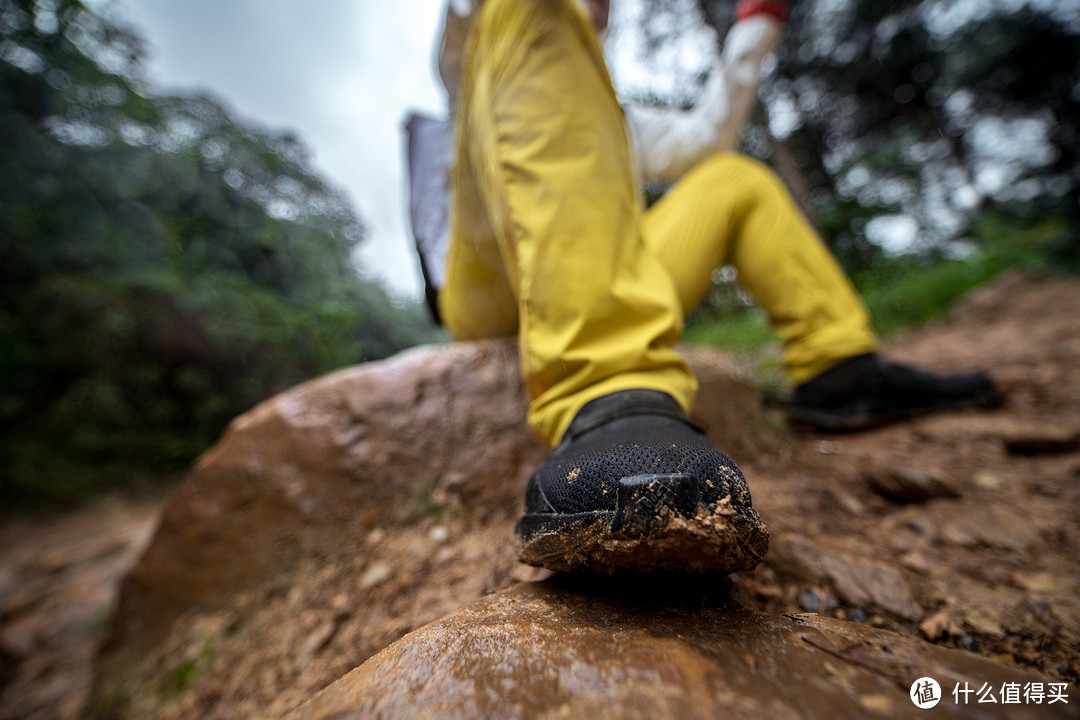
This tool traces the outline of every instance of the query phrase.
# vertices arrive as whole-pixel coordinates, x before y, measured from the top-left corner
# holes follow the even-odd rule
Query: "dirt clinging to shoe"
[[[538,536],[519,546],[519,556],[525,562],[554,570],[611,573],[617,569],[629,572],[646,572],[661,570],[697,573],[718,572],[737,572],[754,568],[760,563],[768,547],[769,530],[752,510],[735,511],[727,497],[710,508],[703,507],[696,515],[685,517],[668,508],[661,508],[655,519],[662,529],[640,537],[621,537],[611,532],[609,515],[558,532]]]

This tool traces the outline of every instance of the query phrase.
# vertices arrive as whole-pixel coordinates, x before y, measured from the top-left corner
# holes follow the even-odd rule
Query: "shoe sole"
[[[982,397],[962,400],[946,401],[925,405],[920,407],[878,412],[862,408],[833,411],[794,407],[790,408],[788,415],[788,423],[794,428],[814,431],[837,432],[851,432],[870,429],[938,413],[955,412],[974,409],[991,410],[1001,406],[1002,401],[1000,394],[988,394]]]
[[[687,572],[734,572],[751,569],[760,563],[768,548],[769,530],[752,508],[731,507],[728,497],[711,506],[701,501],[697,478],[684,474],[662,474],[627,477],[619,481],[615,510],[570,514],[526,513],[518,523],[515,532],[518,557],[522,562],[558,571],[578,571],[597,572],[673,570]]]

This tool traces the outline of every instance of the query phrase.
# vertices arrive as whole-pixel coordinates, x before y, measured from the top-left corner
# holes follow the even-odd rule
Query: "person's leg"
[[[756,298],[784,343],[783,359],[794,391],[789,413],[793,421],[820,429],[855,430],[930,412],[971,407],[993,407],[1002,401],[991,379],[980,373],[941,376],[886,361],[875,353],[877,341],[866,309],[846,275],[802,215],[780,180],[764,164],[735,153],[724,153],[705,160],[647,212],[644,222],[647,244],[675,280],[684,313],[694,309],[710,285],[712,270],[728,263],[736,268],[740,282]]]
[[[797,386],[850,357],[874,351],[877,344],[864,304],[835,260],[798,209],[782,182],[762,163],[734,152],[715,155],[694,168],[646,213],[644,224],[647,244],[675,280],[684,313],[689,313],[702,299],[709,286],[713,270],[729,263],[738,271],[738,279],[768,315],[772,327],[784,343],[783,358],[790,382]]]
[[[477,174],[472,167],[470,152],[460,146],[464,134],[459,130],[456,141],[458,145],[457,159],[451,171],[452,204],[451,209],[451,237],[445,260],[445,283],[438,293],[439,316],[443,326],[455,340],[469,340],[517,335],[519,327],[517,292],[511,283],[517,276],[509,274],[494,230],[488,218],[479,193]]]
[[[484,7],[470,38],[459,106],[453,228],[447,282],[439,308],[449,331],[456,339],[510,332],[519,324],[523,375],[530,399],[529,422],[540,437],[554,446],[577,411],[592,399],[623,389],[648,388],[666,392],[689,411],[697,383],[673,346],[681,334],[683,317],[670,279],[644,250],[623,120],[595,33],[581,9],[571,0],[490,0]],[[490,294],[499,307],[479,307]],[[496,322],[482,316],[494,312]]]
[[[575,0],[488,0],[469,39],[459,105],[455,207],[448,282],[439,308],[455,338],[518,328],[531,427],[555,448],[529,480],[524,514],[515,530],[520,560],[554,569],[646,569],[742,570],[758,564],[767,547],[769,532],[753,510],[745,481],[735,463],[714,449],[687,416],[696,388],[695,378],[673,347],[681,334],[683,314],[672,279],[645,247],[625,128],[596,34]],[[516,311],[497,311],[496,321],[475,319],[485,277],[515,299]]]

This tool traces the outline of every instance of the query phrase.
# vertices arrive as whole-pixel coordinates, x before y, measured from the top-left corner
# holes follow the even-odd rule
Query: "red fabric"
[[[770,15],[782,22],[786,21],[789,13],[789,8],[786,0],[740,0],[736,10],[736,21],[741,21],[758,14],[765,14]]]

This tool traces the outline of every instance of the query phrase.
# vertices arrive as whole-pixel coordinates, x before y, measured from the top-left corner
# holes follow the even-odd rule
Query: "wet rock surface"
[[[511,530],[522,503],[526,481],[545,454],[525,425],[525,403],[514,342],[502,340],[416,348],[387,360],[339,371],[277,396],[235,420],[218,444],[203,456],[164,507],[158,533],[122,585],[119,605],[99,662],[93,712],[138,717],[278,715],[404,633],[530,574],[516,568]],[[687,353],[706,395],[726,398],[724,403],[703,403],[694,416],[727,446],[756,447],[755,432],[765,433],[757,393],[747,377],[722,353],[698,349]]]
[[[985,704],[954,702],[953,687],[1016,687],[1045,682],[1041,675],[954,650],[943,649],[910,637],[815,615],[770,614],[754,611],[732,596],[732,586],[723,580],[682,576],[585,578],[564,576],[542,583],[527,583],[488,597],[400,639],[287,715],[288,720],[343,720],[350,718],[503,718],[567,717],[648,718],[787,717],[810,718],[900,718],[919,714],[909,695],[913,681],[923,676],[937,678],[942,685],[935,716],[960,718],[1001,717],[1076,717],[1068,705],[1011,705],[1005,710],[988,710]]]
[[[121,504],[120,516],[101,506],[51,518],[4,518],[0,534],[0,718],[128,717],[151,718],[281,717],[414,630],[551,574],[515,563],[511,541],[525,479],[543,454],[522,424],[524,408],[513,345],[493,343],[429,353],[424,349],[328,376],[286,393],[240,418],[160,509]],[[914,648],[957,650],[1010,671],[1038,673],[1046,682],[1068,682],[1072,710],[1080,701],[1080,455],[1076,449],[1017,455],[1005,443],[1023,429],[1080,428],[1080,282],[1010,275],[975,293],[945,322],[892,339],[884,347],[891,358],[941,371],[980,368],[990,371],[1008,393],[1005,407],[992,413],[949,413],[855,435],[792,435],[774,410],[762,410],[742,365],[716,352],[694,351],[691,361],[703,377],[698,419],[746,473],[756,508],[781,542],[757,570],[732,576],[736,594],[765,623],[815,623],[897,633]],[[873,467],[907,467],[937,474],[958,492],[908,502],[883,494],[866,480]],[[638,627],[634,652],[656,658],[709,656]],[[718,619],[724,601],[709,589],[694,601],[673,599],[671,614]],[[848,692],[826,658],[806,692]],[[137,516],[142,540],[117,542],[112,530]],[[709,639],[748,659],[736,636],[720,634]],[[893,689],[866,696],[871,709],[890,706]],[[118,578],[137,560],[111,615]],[[79,712],[91,683],[91,662],[97,666],[89,713]],[[598,672],[581,665],[563,677],[587,679]],[[72,527],[80,528],[74,547],[62,537]],[[786,615],[819,612],[815,621]],[[513,696],[513,686],[491,686]]]

